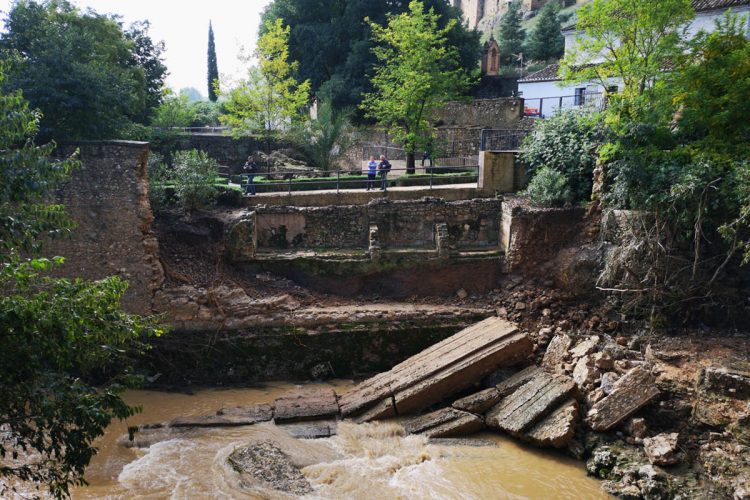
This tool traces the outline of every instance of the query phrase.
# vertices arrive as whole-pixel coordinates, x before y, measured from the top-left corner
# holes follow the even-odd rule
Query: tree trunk
[[[413,152],[407,152],[406,159],[406,174],[414,174],[415,172],[415,153]]]

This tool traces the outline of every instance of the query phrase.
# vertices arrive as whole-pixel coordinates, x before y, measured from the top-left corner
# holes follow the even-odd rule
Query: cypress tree
[[[553,1],[544,6],[540,12],[538,21],[536,27],[531,36],[527,46],[527,51],[530,58],[537,61],[548,61],[554,59],[558,59],[563,55],[564,49],[564,39],[561,29],[561,24],[558,14],[560,6],[557,2]]]
[[[522,16],[520,2],[516,0],[509,4],[508,10],[503,17],[500,24],[498,42],[500,47],[502,64],[512,64],[516,59],[516,55],[522,51],[524,42],[525,35],[524,31],[521,27]]]
[[[211,22],[209,22],[208,41],[208,68],[207,72],[208,90],[209,101],[216,102],[218,97],[214,85],[215,81],[217,81],[219,77],[215,48],[214,35]]]

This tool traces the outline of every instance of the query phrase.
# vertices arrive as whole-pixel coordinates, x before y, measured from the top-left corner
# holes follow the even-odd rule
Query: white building
[[[601,106],[605,89],[599,82],[593,82],[566,86],[558,76],[559,64],[554,64],[526,76],[518,81],[518,90],[525,103],[525,112],[526,116],[543,117],[549,116],[559,109],[589,106]],[[701,30],[712,31],[715,27],[716,20],[723,18],[727,10],[742,16],[750,16],[750,0],[693,0],[693,7],[697,11],[687,30],[688,36],[692,37]],[[566,52],[575,47],[582,33],[573,26],[563,30]],[[613,80],[609,87],[619,87],[618,82]],[[750,23],[748,23],[748,36],[750,39]]]

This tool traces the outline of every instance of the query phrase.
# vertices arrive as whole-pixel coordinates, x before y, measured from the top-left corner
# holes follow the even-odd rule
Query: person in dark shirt
[[[245,194],[256,195],[256,189],[254,185],[254,176],[257,171],[257,165],[252,158],[253,157],[249,157],[243,167],[243,171],[247,176],[247,182],[244,193]]]
[[[378,166],[378,170],[380,174],[382,183],[381,190],[387,191],[387,176],[390,171],[392,166],[388,160],[387,160],[385,155],[380,155],[380,162]]]

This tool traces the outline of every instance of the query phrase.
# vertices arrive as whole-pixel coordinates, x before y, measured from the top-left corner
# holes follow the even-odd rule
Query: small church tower
[[[481,67],[482,76],[494,76],[498,75],[500,67],[500,49],[497,42],[492,35],[491,35],[488,41],[484,44]]]

